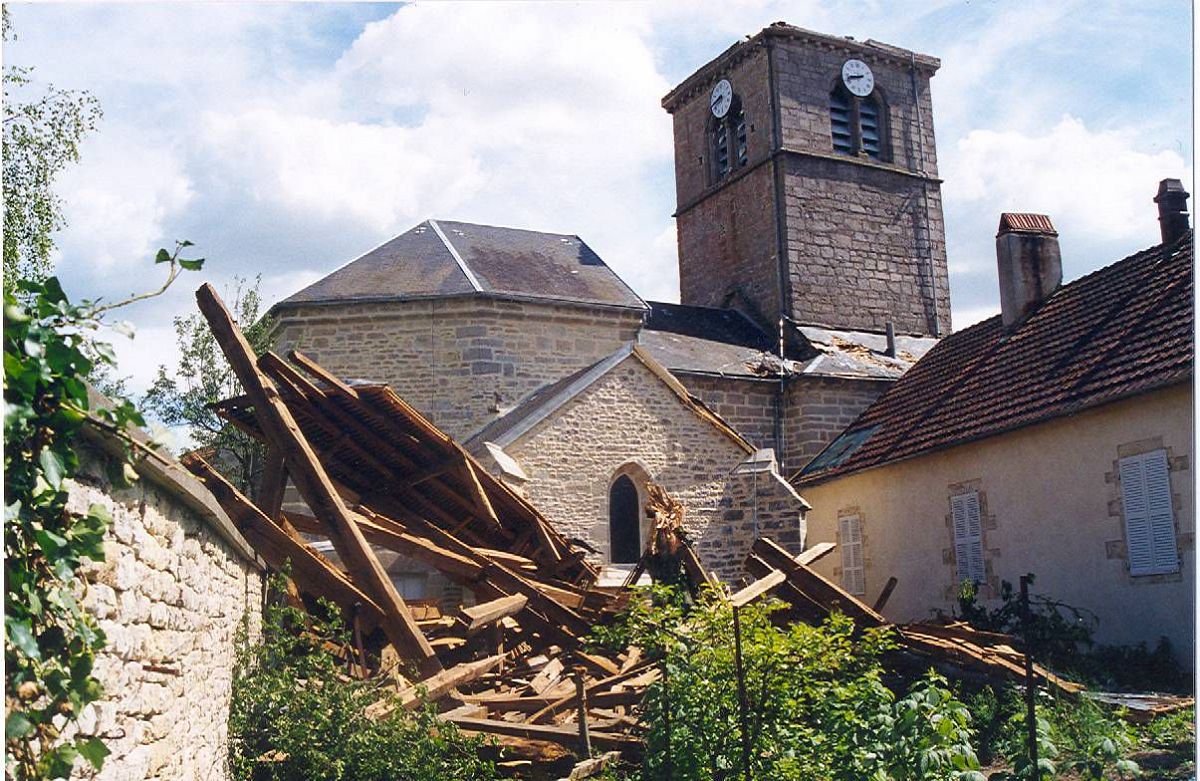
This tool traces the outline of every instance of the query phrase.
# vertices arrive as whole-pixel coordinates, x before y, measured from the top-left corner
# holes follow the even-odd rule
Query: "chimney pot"
[[[1048,216],[1028,213],[1002,213],[996,240],[997,260],[1003,324],[1007,328],[1011,328],[1022,320],[1060,287],[1062,279],[1061,258],[1057,233]]]
[[[1181,180],[1169,178],[1160,181],[1158,191],[1154,199],[1158,207],[1161,236],[1163,244],[1172,244],[1189,230],[1189,215],[1187,209],[1187,200],[1190,196],[1183,187]]]

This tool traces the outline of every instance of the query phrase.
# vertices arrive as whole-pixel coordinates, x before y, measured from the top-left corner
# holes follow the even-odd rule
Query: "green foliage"
[[[778,604],[755,603],[742,608],[740,615],[752,774],[755,779],[877,779],[982,779],[970,741],[969,712],[946,690],[945,681],[931,673],[898,698],[884,683],[880,655],[895,645],[888,632],[856,633],[850,620],[837,615],[818,628],[799,623],[780,628],[770,622]],[[709,591],[690,612],[684,594],[655,586],[612,626],[596,630],[595,641],[610,648],[633,642],[660,663],[664,677],[648,689],[642,718],[649,728],[643,778],[720,779],[738,777],[742,771],[742,733],[735,673],[733,609],[726,600]]]
[[[1168,639],[1162,636],[1152,651],[1145,643],[1129,646],[1098,646],[1074,660],[1067,668],[1072,677],[1104,690],[1141,692],[1150,691],[1190,694],[1195,688],[1191,672],[1179,662]]]
[[[1137,731],[1136,739],[1139,746],[1148,750],[1184,751],[1188,755],[1194,755],[1195,740],[1196,714],[1194,707],[1176,711],[1156,718],[1141,726]]]
[[[262,642],[244,647],[235,673],[229,723],[229,766],[234,781],[297,781],[320,778],[329,781],[454,779],[464,781],[486,781],[497,777],[492,763],[479,758],[482,739],[464,737],[455,726],[438,722],[432,707],[410,713],[399,707],[386,717],[371,719],[364,714],[365,707],[396,693],[392,680],[384,678],[364,680],[346,676],[343,665],[325,647],[327,643],[348,648],[348,635],[335,607],[325,604],[325,616],[312,617],[272,599],[265,609]],[[272,583],[273,592],[282,593],[283,583],[277,576]]]
[[[3,73],[4,109],[3,140],[3,197],[4,201],[3,260],[4,291],[13,292],[18,279],[41,283],[48,277],[52,268],[53,233],[64,226],[61,201],[52,189],[54,180],[67,164],[79,160],[78,146],[85,134],[93,130],[101,114],[97,99],[86,93],[49,87],[35,95],[31,68],[5,66]],[[6,8],[3,19],[3,36],[6,41],[13,38]]]
[[[95,656],[105,643],[104,634],[78,601],[77,570],[87,560],[103,560],[103,536],[109,520],[104,507],[95,504],[83,515],[67,511],[67,481],[80,465],[73,445],[86,422],[124,438],[127,426],[145,422],[129,401],[118,401],[111,407],[91,409],[85,379],[98,366],[116,364],[110,344],[96,338],[106,312],[124,304],[70,303],[56,277],[42,281],[20,280],[4,292],[4,345],[5,611],[6,771],[16,780],[66,777],[78,756],[99,768],[107,751],[99,739],[82,737],[61,741],[62,730],[102,693],[92,673]],[[115,467],[113,478],[119,484],[134,473],[127,459]],[[179,247],[172,256],[168,284],[178,271]]]
[[[155,381],[141,403],[144,411],[168,426],[187,428],[195,447],[213,450],[223,470],[240,489],[247,491],[255,485],[263,463],[264,451],[260,443],[222,420],[210,407],[213,403],[242,394],[243,390],[206,323],[198,313],[174,318],[174,326],[180,348],[180,360],[174,371],[160,365]],[[256,277],[252,285],[240,278],[232,296],[228,296],[231,312],[256,354],[261,355],[270,348],[269,338],[273,323],[270,318],[260,318],[261,299],[259,288],[261,278]]]
[[[976,629],[1013,634],[1025,639],[1037,660],[1056,669],[1067,670],[1078,659],[1081,647],[1090,647],[1097,622],[1096,616],[1089,611],[1040,595],[1031,594],[1029,600],[1029,619],[1027,624],[1022,622],[1020,601],[1011,582],[1002,581],[999,606],[991,609],[979,604],[977,586],[969,581],[964,581],[960,586],[958,601],[961,617]]]

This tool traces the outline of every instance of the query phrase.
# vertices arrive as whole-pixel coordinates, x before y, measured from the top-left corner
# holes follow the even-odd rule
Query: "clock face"
[[[864,97],[870,94],[874,87],[874,79],[872,71],[866,63],[857,59],[850,59],[845,62],[842,68],[842,79],[847,89],[855,96]]]
[[[713,115],[718,118],[723,118],[728,112],[732,103],[733,91],[730,83],[727,79],[723,79],[715,85],[710,97],[710,107]]]

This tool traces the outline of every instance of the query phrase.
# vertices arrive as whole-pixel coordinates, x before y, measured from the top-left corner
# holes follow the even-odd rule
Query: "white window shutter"
[[[865,593],[865,565],[863,557],[863,550],[860,518],[856,516],[844,516],[839,519],[839,543],[841,550],[843,587],[852,594],[860,595]]]
[[[1172,573],[1178,571],[1179,566],[1167,456],[1165,450],[1160,450],[1121,459],[1119,465],[1129,568],[1130,574],[1135,576]]]
[[[982,542],[982,524],[979,497],[977,491],[951,496],[951,504],[957,581],[969,580],[978,583],[984,582],[985,570]]]

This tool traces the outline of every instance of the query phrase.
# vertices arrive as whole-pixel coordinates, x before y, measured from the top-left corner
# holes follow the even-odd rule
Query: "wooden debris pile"
[[[754,543],[745,568],[758,579],[732,598],[737,605],[771,592],[789,605],[783,618],[814,623],[822,621],[833,611],[840,611],[852,619],[860,629],[894,627],[901,651],[918,665],[943,667],[960,676],[964,674],[996,679],[1024,680],[1024,655],[1014,647],[1015,641],[1010,635],[977,631],[964,623],[938,624],[921,622],[894,626],[878,612],[807,566],[833,548],[810,552],[794,557],[769,539],[761,538]],[[1040,679],[1066,692],[1074,693],[1083,689],[1080,685],[1061,678],[1035,664],[1034,671]]]
[[[268,457],[256,502],[246,497],[200,455],[187,456],[184,464],[203,481],[263,559],[275,570],[290,562],[289,600],[307,608],[324,597],[342,608],[355,628],[357,668],[382,669],[393,659],[400,698],[371,709],[378,716],[395,707],[414,708],[425,698],[438,703],[443,718],[468,730],[577,748],[585,738],[599,751],[630,751],[640,745],[631,709],[655,675],[634,648],[618,657],[588,653],[582,643],[593,625],[622,604],[623,595],[594,587],[598,572],[534,507],[484,470],[474,458],[385,386],[349,386],[300,354],[255,356],[213,289],[206,285],[196,293],[200,307],[246,394],[218,405],[220,415],[267,445]],[[399,595],[375,550],[392,551],[433,568],[473,597],[473,603],[447,615],[415,609]],[[283,510],[283,493],[290,479],[309,510],[307,514]],[[324,539],[332,543],[338,562],[320,553],[311,543]]]
[[[183,461],[207,486],[262,558],[277,571],[290,561],[289,600],[306,609],[321,597],[342,608],[353,626],[356,648],[344,654],[354,671],[385,670],[395,677],[399,696],[375,704],[371,716],[435,701],[442,719],[469,731],[489,734],[511,749],[544,758],[551,747],[563,747],[586,757],[568,776],[583,779],[612,761],[613,752],[629,755],[641,749],[638,707],[660,670],[635,647],[615,656],[588,652],[582,643],[592,627],[623,607],[628,591],[599,589],[597,569],[528,502],[486,472],[470,454],[384,385],[348,385],[299,353],[256,356],[213,289],[207,284],[196,293],[200,308],[246,394],[218,405],[218,414],[266,445],[268,455],[256,502],[244,495],[199,454]],[[838,609],[864,628],[889,625],[879,613],[807,567],[834,547],[827,543],[794,557],[768,539],[759,539],[747,560],[747,570],[759,579],[731,597],[739,606],[772,592],[787,603],[786,619],[816,623]],[[972,631],[963,625],[897,627],[902,649],[925,661],[989,675],[1019,674],[1023,660],[1007,637]],[[683,506],[651,484],[649,510],[654,525],[645,553],[626,585],[648,570],[657,580],[673,569],[694,589],[714,582],[685,538]],[[396,590],[375,550],[389,550],[433,568],[474,598],[448,614],[410,604]],[[283,510],[284,490],[290,480],[310,511],[303,513]],[[336,563],[311,543],[327,539],[338,556]],[[1067,686],[1040,668],[1044,679]]]

